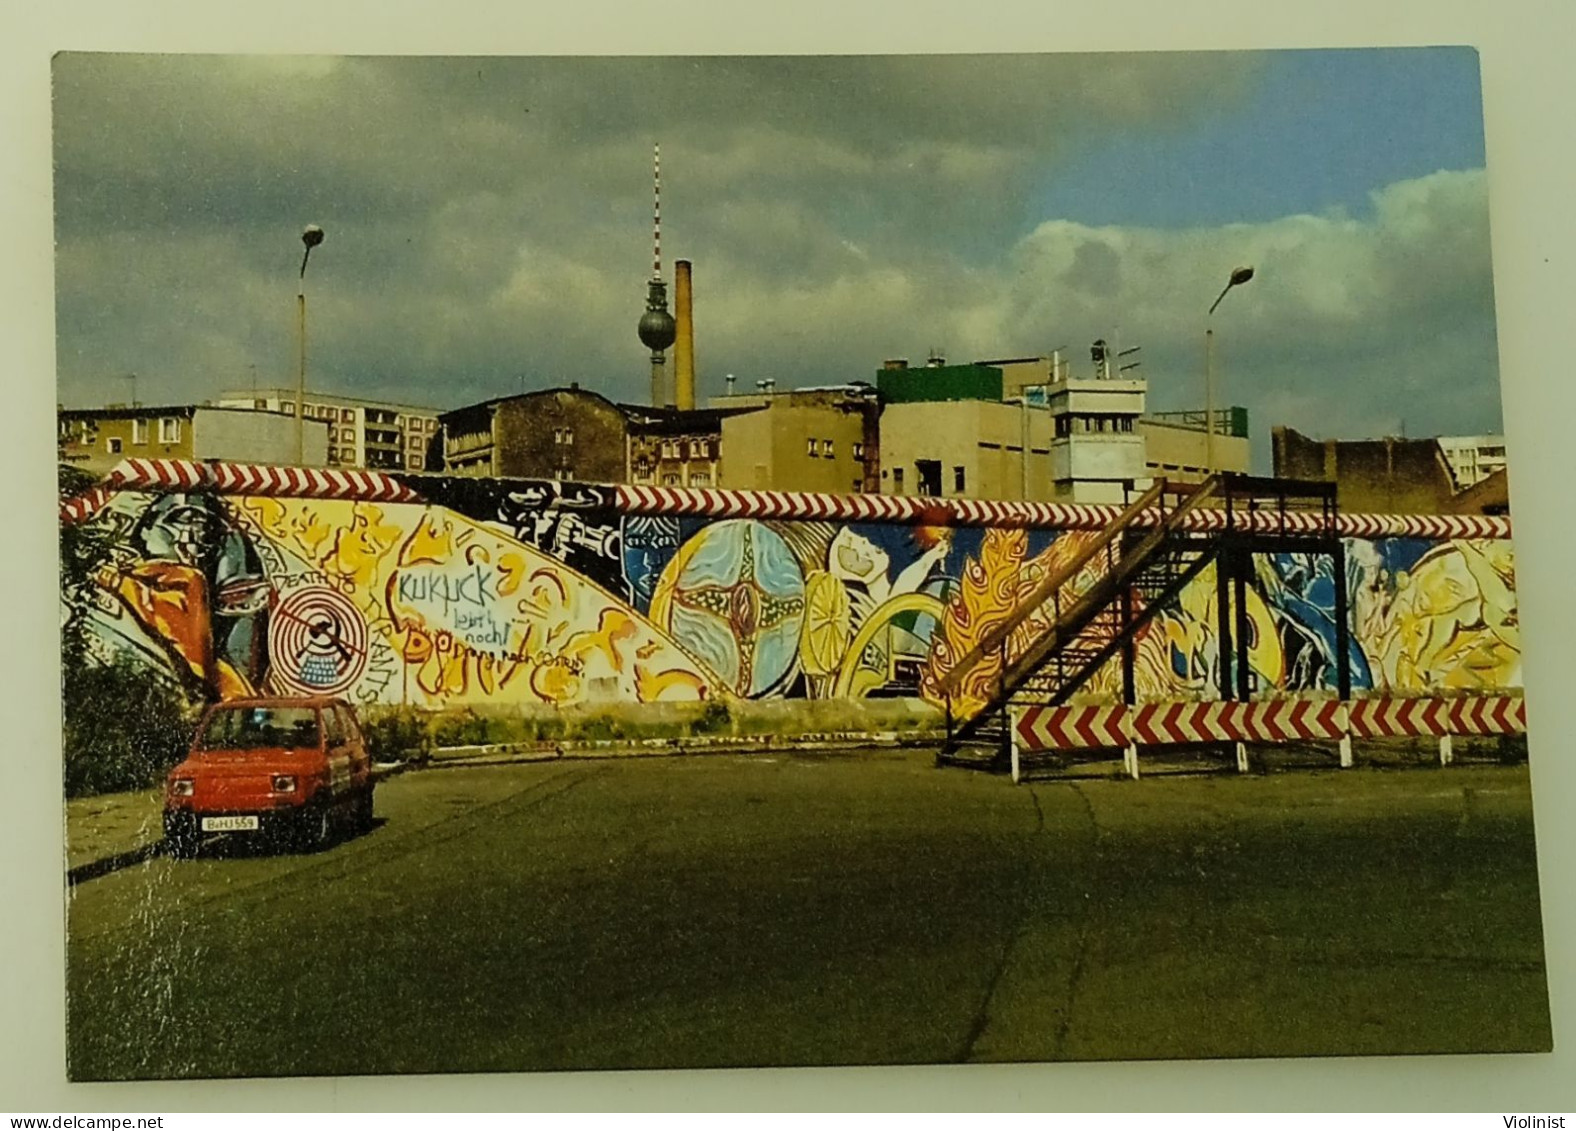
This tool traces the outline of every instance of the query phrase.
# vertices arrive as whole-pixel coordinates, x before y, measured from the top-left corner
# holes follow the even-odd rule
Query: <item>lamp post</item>
[[[1206,477],[1214,472],[1213,436],[1214,432],[1213,414],[1214,404],[1213,343],[1212,315],[1229,291],[1234,287],[1245,284],[1254,277],[1254,269],[1250,266],[1242,266],[1232,271],[1225,286],[1210,307],[1207,316],[1206,337],[1205,394],[1205,430],[1206,438],[1205,467]]]
[[[316,224],[308,224],[301,236],[305,249],[299,275],[298,304],[298,336],[299,348],[297,394],[295,402],[296,430],[296,466],[304,466],[304,399],[306,388],[306,299],[304,285],[304,276],[311,250],[323,242],[325,232]]]

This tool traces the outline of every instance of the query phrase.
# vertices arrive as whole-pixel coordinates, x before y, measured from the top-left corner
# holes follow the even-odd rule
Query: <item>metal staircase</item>
[[[1253,579],[1252,553],[1297,551],[1334,554],[1337,577],[1344,577],[1344,555],[1337,535],[1334,485],[1221,474],[1196,485],[1172,485],[1160,479],[1074,559],[1042,582],[947,673],[938,686],[945,700],[948,737],[942,755],[955,761],[995,761],[1006,756],[1012,704],[1063,704],[1114,657],[1121,655],[1124,702],[1135,702],[1134,645],[1138,634],[1158,613],[1173,605],[1182,591],[1211,561],[1217,562],[1221,698],[1247,698],[1251,692],[1245,590]],[[966,710],[957,700],[964,678],[989,657],[996,661],[996,672],[982,704],[975,688]],[[1350,694],[1346,663],[1344,585],[1336,586],[1342,696]],[[1075,593],[1070,584],[1092,567],[1101,570],[1094,583]],[[1213,521],[1196,514],[1212,501],[1225,513]],[[1288,523],[1290,512],[1315,510],[1312,522]]]

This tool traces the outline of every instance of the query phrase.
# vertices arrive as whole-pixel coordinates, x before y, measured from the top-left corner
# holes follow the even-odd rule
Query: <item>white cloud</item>
[[[123,61],[67,56],[60,70],[59,305],[61,398],[72,404],[106,399],[106,377],[134,370],[164,398],[199,398],[240,382],[253,363],[265,381],[291,373],[300,224],[312,219],[329,232],[311,267],[312,367],[321,382],[449,405],[519,387],[519,379],[577,381],[619,398],[642,395],[647,354],[634,335],[649,271],[649,141],[664,137],[666,257],[695,260],[697,351],[703,388],[720,391],[723,373],[809,383],[870,377],[883,358],[943,349],[954,360],[1035,353],[1066,344],[1080,363],[1095,336],[1139,345],[1157,408],[1193,406],[1200,398],[1204,312],[1235,265],[1254,264],[1257,278],[1227,298],[1216,317],[1223,396],[1250,405],[1258,428],[1282,422],[1321,434],[1365,435],[1405,416],[1409,432],[1493,429],[1498,417],[1484,175],[1450,171],[1381,188],[1361,216],[1337,212],[1191,230],[1088,226],[1053,216],[1023,227],[1024,202],[1049,159],[1105,123],[1178,121],[1242,97],[1253,59],[1005,59],[986,76],[976,61],[710,61],[640,60],[559,62],[455,61]]]

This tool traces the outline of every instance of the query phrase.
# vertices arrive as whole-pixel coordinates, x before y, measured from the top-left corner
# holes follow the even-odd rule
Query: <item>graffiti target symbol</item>
[[[269,629],[269,645],[273,678],[290,690],[302,694],[335,694],[346,690],[360,678],[367,665],[368,630],[365,618],[349,599],[334,589],[313,586],[291,594],[273,609]]]

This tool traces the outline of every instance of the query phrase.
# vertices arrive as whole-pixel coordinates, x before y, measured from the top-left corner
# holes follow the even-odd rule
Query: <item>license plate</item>
[[[208,816],[201,819],[201,830],[205,832],[223,832],[255,830],[259,829],[259,818],[255,815],[246,815],[242,816]]]

